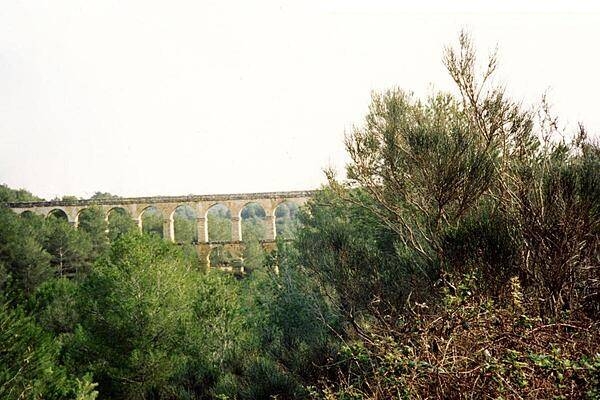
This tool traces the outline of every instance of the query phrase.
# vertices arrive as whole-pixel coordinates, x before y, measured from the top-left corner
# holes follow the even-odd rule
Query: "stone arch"
[[[90,207],[83,207],[81,208],[76,210],[75,214],[75,218],[77,222],[78,221],[83,212],[84,213],[90,209]]]
[[[191,205],[187,204],[178,204],[171,213],[170,218],[173,222],[174,232],[173,234],[175,242],[180,243],[198,243],[198,236],[197,213]]]
[[[278,200],[275,204],[274,210],[275,210],[280,206],[285,203],[292,203],[296,205],[299,208],[303,206],[306,203],[307,199],[301,198],[285,198]]]
[[[77,209],[75,210],[74,217],[74,224],[77,228],[79,227],[80,217],[83,214],[81,213],[85,214],[89,208],[90,207],[82,207],[84,208]]]
[[[24,210],[19,213],[19,215],[20,217],[25,218],[31,218],[35,216],[36,215],[33,211],[29,210]]]
[[[297,215],[300,208],[298,202],[291,200],[283,200],[276,205],[274,209],[275,229],[275,233],[277,237],[281,237],[285,239],[290,239],[293,235],[298,223]]]
[[[159,236],[164,238],[163,221],[163,211],[156,206],[151,204],[146,206],[140,211],[139,218],[141,226],[141,229],[143,233],[160,235]]]
[[[207,234],[209,242],[222,241],[230,241],[232,237],[232,215],[230,208],[224,204],[219,202],[216,202],[207,207],[205,216],[207,224]]]
[[[254,239],[259,240],[265,240],[267,237],[267,213],[263,205],[255,201],[250,201],[243,205],[240,211],[241,227],[241,241]]]
[[[20,219],[27,223],[34,223],[36,228],[38,227],[38,223],[43,221],[45,219],[45,215],[43,213],[37,212],[35,211],[37,210],[22,210],[18,212],[18,214]]]
[[[126,233],[139,229],[131,214],[125,207],[117,206],[113,206],[106,210],[107,232],[110,239],[113,240]]]
[[[69,222],[69,218],[67,213],[64,209],[60,208],[55,208],[48,211],[48,212],[45,217],[46,219],[53,218],[57,218],[64,219],[64,221]]]
[[[125,207],[121,206],[109,206],[111,207],[106,210],[106,214],[107,218],[109,218],[111,214],[116,212],[117,213],[125,214],[131,218],[132,217],[130,213]]]
[[[101,207],[97,206],[90,206],[89,207],[85,207],[76,210],[75,217],[75,224],[78,228],[82,228],[84,231],[99,233],[98,230],[105,232],[107,228],[106,223],[106,215],[104,211]]]

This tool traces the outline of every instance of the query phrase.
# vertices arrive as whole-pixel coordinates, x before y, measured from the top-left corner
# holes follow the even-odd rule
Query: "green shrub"
[[[85,376],[81,382],[67,374],[65,369],[59,362],[60,345],[31,318],[25,315],[21,309],[10,310],[3,303],[0,307],[0,397],[7,400],[16,399],[64,399],[69,398],[94,399],[97,393],[93,390],[96,385],[91,383],[89,376]]]

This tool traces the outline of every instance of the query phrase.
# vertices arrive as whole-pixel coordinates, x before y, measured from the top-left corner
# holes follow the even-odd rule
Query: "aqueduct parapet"
[[[289,191],[284,192],[208,195],[165,196],[130,198],[100,199],[6,203],[15,213],[32,212],[46,217],[51,213],[57,210],[64,212],[69,222],[77,228],[80,213],[87,208],[95,206],[101,209],[107,219],[110,212],[117,208],[121,208],[128,212],[139,228],[142,229],[142,213],[150,207],[155,207],[163,215],[163,237],[171,241],[175,240],[173,215],[177,207],[184,205],[191,207],[196,215],[196,224],[198,243],[210,243],[208,234],[207,215],[209,208],[216,204],[222,204],[230,210],[232,224],[231,243],[238,243],[242,241],[241,214],[244,207],[250,203],[257,203],[264,209],[266,216],[266,241],[274,241],[276,236],[275,221],[275,211],[280,204],[291,201],[301,207],[314,195],[315,191]]]

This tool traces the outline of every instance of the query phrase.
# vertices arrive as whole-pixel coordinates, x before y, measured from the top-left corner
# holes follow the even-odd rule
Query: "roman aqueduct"
[[[142,231],[142,216],[149,208],[154,208],[159,211],[163,218],[163,236],[166,240],[175,241],[174,215],[177,207],[186,206],[192,209],[196,217],[197,241],[196,246],[199,254],[207,259],[213,247],[224,246],[233,251],[240,252],[243,247],[241,216],[242,211],[247,204],[255,203],[261,206],[265,213],[265,236],[262,242],[264,247],[273,247],[277,234],[275,222],[277,208],[284,203],[290,202],[300,206],[304,205],[315,191],[292,191],[290,192],[276,192],[237,194],[173,196],[81,200],[63,201],[48,201],[6,204],[14,211],[19,214],[30,212],[47,217],[54,213],[63,213],[67,221],[77,228],[81,213],[92,206],[101,209],[107,221],[111,212],[120,209],[126,212]],[[209,241],[209,236],[207,218],[209,210],[217,204],[227,208],[231,216],[231,241]]]

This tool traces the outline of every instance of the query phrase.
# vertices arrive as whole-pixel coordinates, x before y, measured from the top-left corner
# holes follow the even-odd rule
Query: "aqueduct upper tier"
[[[284,192],[208,195],[168,196],[129,198],[52,201],[10,203],[6,204],[16,213],[32,212],[46,217],[52,213],[58,211],[63,212],[70,223],[77,227],[81,212],[90,207],[96,207],[103,210],[106,220],[113,209],[122,209],[126,211],[141,229],[142,225],[142,213],[153,206],[162,213],[163,219],[163,238],[175,241],[174,222],[173,216],[178,206],[188,206],[195,211],[198,242],[203,243],[209,243],[207,219],[208,210],[219,203],[227,208],[231,214],[232,228],[232,242],[242,242],[241,216],[242,208],[251,203],[257,203],[264,209],[266,216],[266,241],[274,240],[276,235],[275,222],[275,212],[278,206],[286,202],[293,202],[300,206],[304,204],[314,195],[315,191],[292,191]]]

